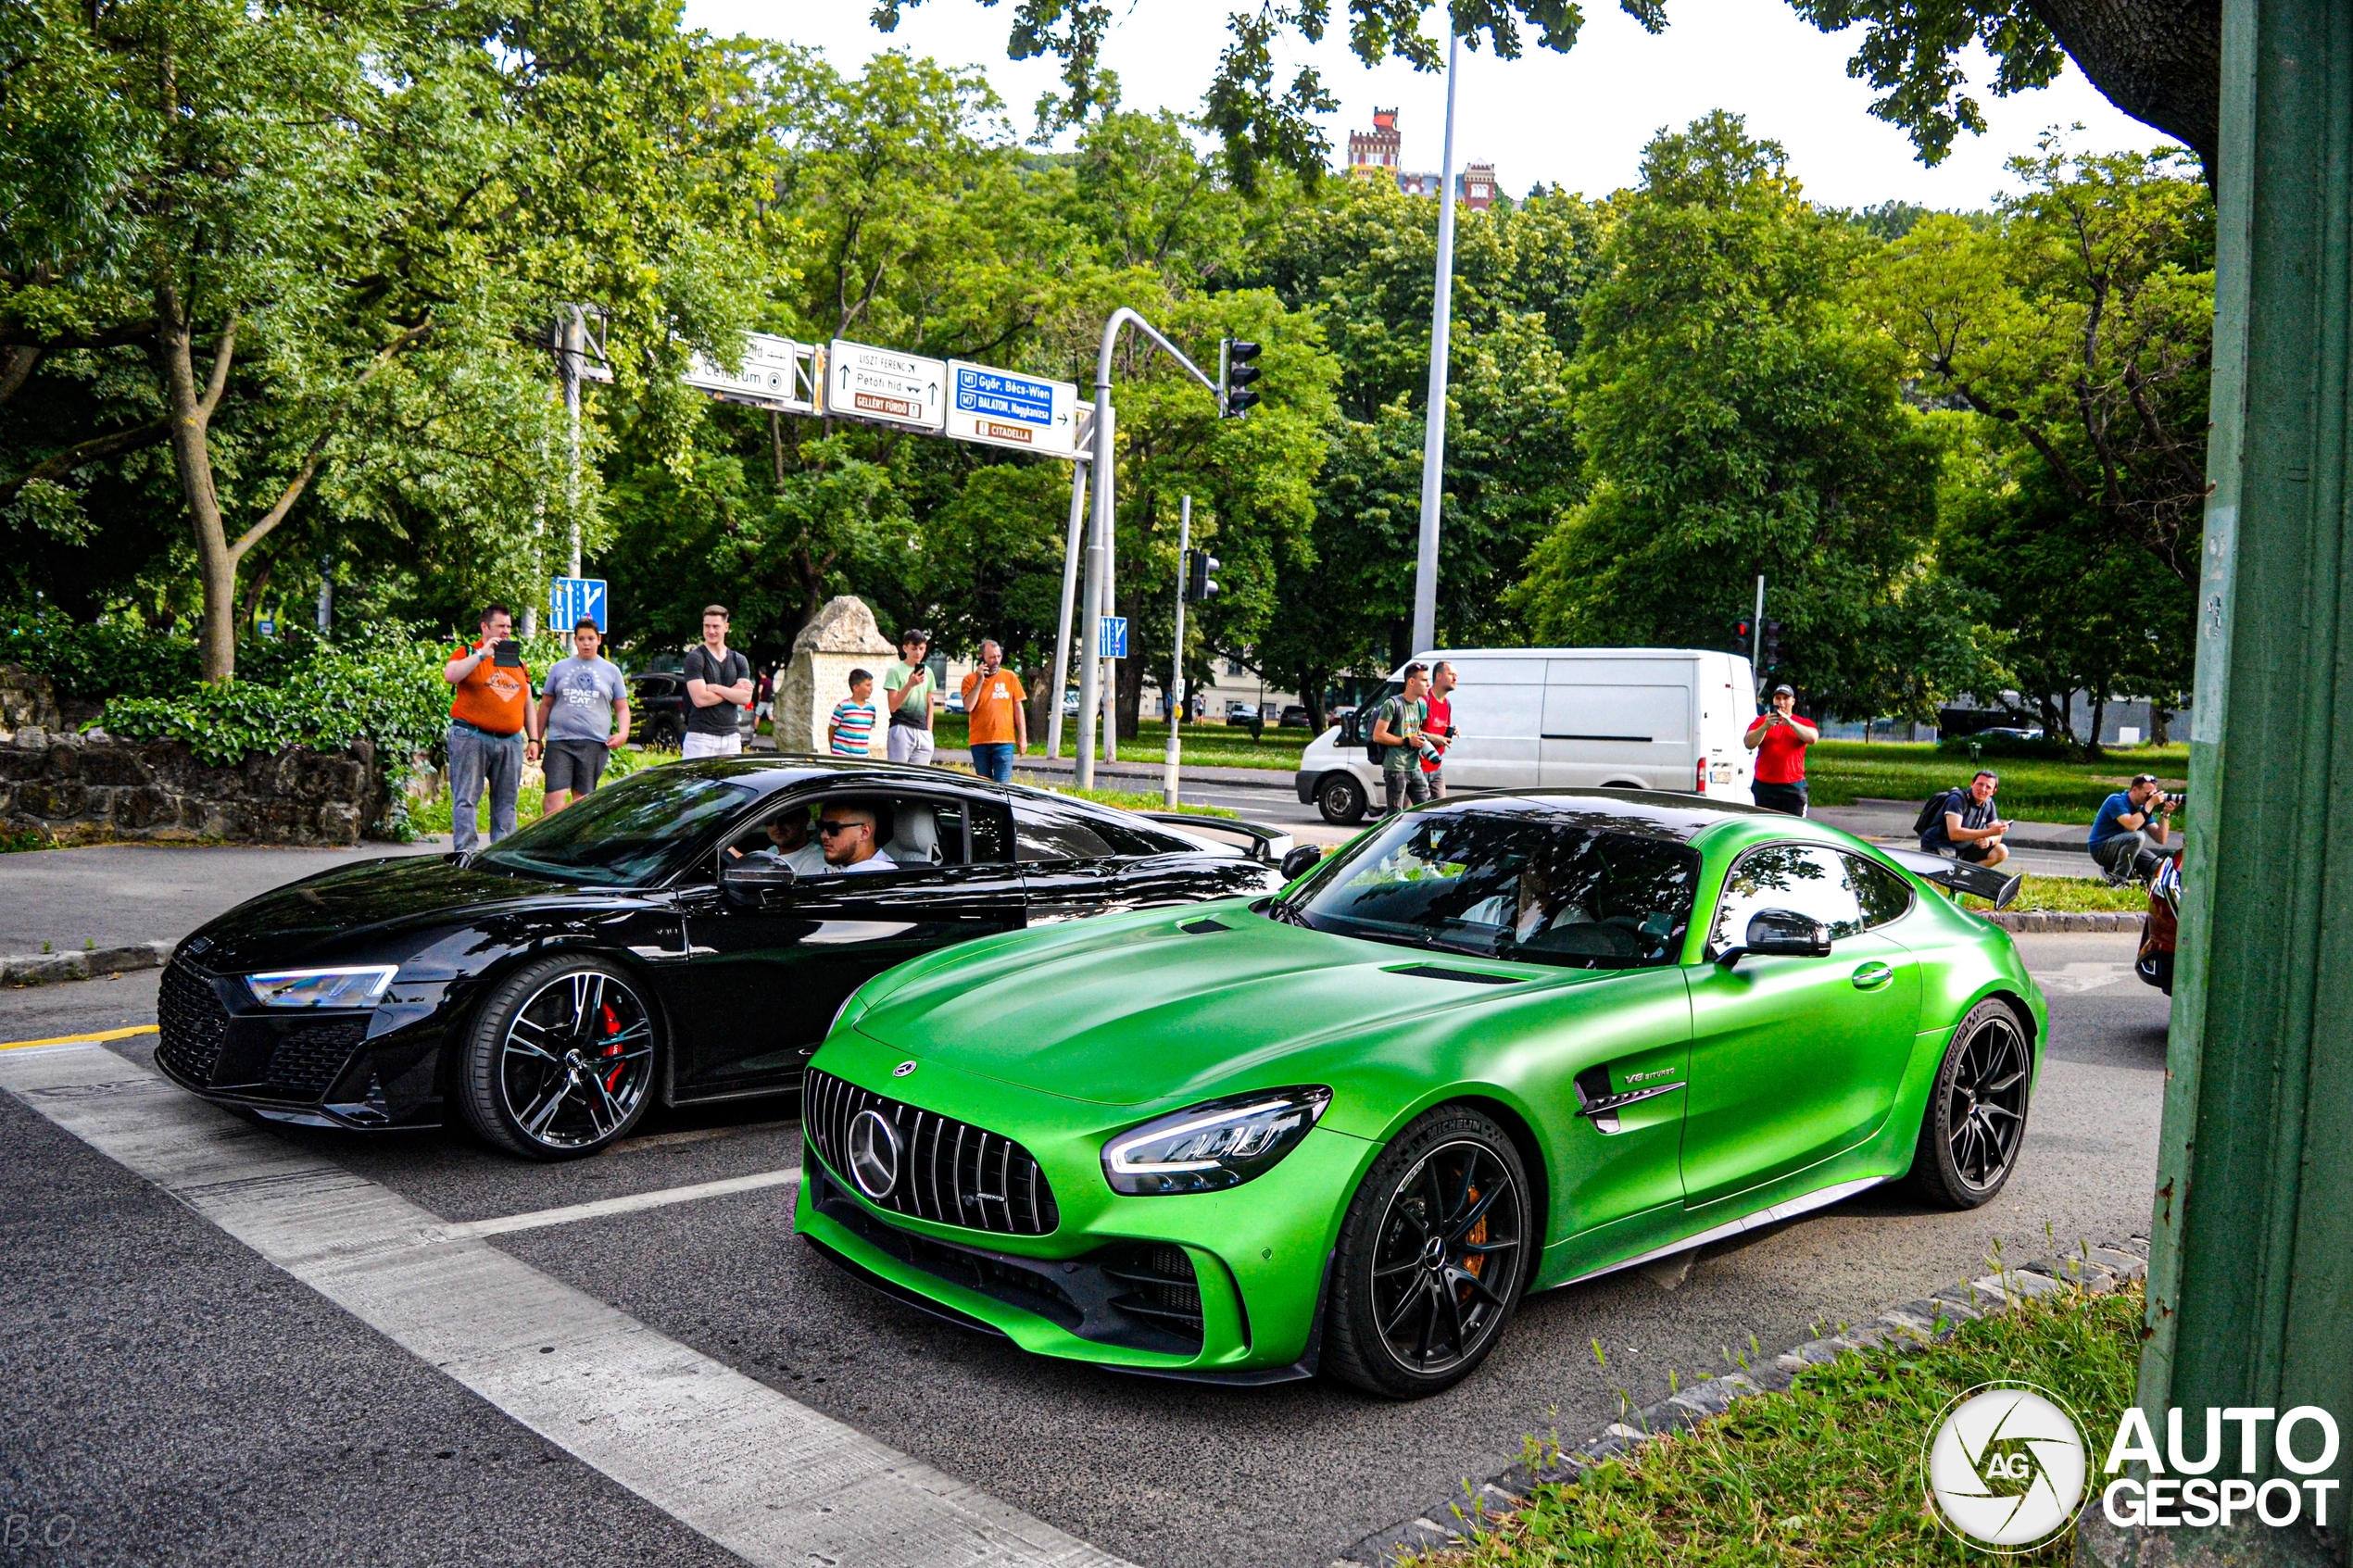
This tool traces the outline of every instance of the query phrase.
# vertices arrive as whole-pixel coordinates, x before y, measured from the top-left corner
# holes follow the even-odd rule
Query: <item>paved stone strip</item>
[[[168,960],[176,943],[167,940],[58,953],[36,953],[0,955],[0,985],[24,986],[93,978],[111,973],[161,967]]]
[[[0,1057],[0,1086],[545,1438],[754,1565],[854,1564],[870,1568],[1126,1568],[1114,1558],[658,1333],[370,1181],[181,1092],[151,1071],[97,1046],[60,1046]]]
[[[1520,1462],[1484,1481],[1466,1480],[1457,1495],[1360,1541],[1331,1568],[1392,1564],[1403,1559],[1464,1546],[1474,1533],[1492,1528],[1527,1503],[1538,1485],[1572,1483],[1586,1468],[1636,1453],[1643,1444],[1727,1412],[1738,1399],[1786,1391],[1803,1371],[1871,1346],[1910,1348],[1946,1337],[1963,1322],[2005,1311],[2020,1301],[2074,1286],[2100,1295],[2145,1277],[2147,1238],[2136,1236],[2117,1246],[2087,1247],[2082,1255],[2041,1261],[1982,1276],[1890,1309],[1872,1322],[1798,1345],[1764,1363],[1705,1380],[1608,1424],[1579,1446],[1559,1449],[1537,1470]]]

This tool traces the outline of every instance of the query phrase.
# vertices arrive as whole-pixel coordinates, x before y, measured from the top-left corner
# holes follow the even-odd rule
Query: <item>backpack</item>
[[[1926,837],[1949,809],[1948,804],[1959,791],[1956,789],[1949,789],[1930,798],[1923,806],[1916,819],[1913,831],[1916,836]]]
[[[1378,725],[1390,699],[1385,699],[1368,711],[1361,709],[1352,718],[1363,741],[1368,759],[1376,766],[1384,765],[1391,746],[1369,739],[1374,729]]]

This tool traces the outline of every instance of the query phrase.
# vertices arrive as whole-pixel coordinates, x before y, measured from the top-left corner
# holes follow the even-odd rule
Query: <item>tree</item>
[[[1941,456],[1937,436],[1898,398],[1893,358],[1849,318],[1843,296],[1865,239],[1804,202],[1778,144],[1749,138],[1741,119],[1719,112],[1649,145],[1641,189],[1624,200],[1600,256],[1602,278],[1587,295],[1573,384],[1590,494],[1537,548],[1517,598],[1541,638],[1569,642],[1722,646],[1760,571],[1771,582],[1776,617],[1789,626],[1789,675],[1818,696],[1869,713],[1921,706],[1949,683],[1983,677],[1984,664],[1921,671],[1893,691],[1886,673],[1935,648],[1967,646],[1967,636],[1921,634],[1920,618],[1966,616],[1966,606],[1928,583]]]
[[[614,366],[622,387],[657,411],[683,407],[673,383],[686,342],[707,344],[741,322],[743,171],[761,155],[746,115],[754,61],[679,31],[666,0],[628,0],[592,14],[366,4],[39,0],[12,17],[6,115],[71,157],[0,161],[0,205],[41,215],[0,242],[0,389],[13,394],[42,378],[83,385],[100,429],[73,432],[11,482],[13,496],[54,516],[71,505],[61,482],[93,463],[167,444],[202,586],[202,666],[208,680],[233,673],[240,566],[322,489],[397,532],[420,504],[525,536],[532,497],[557,494],[543,358],[527,340],[565,299],[594,298],[635,350]]]
[[[1945,397],[2000,425],[2037,455],[2057,494],[2141,549],[2181,584],[2196,583],[2205,501],[2204,445],[2212,325],[2214,220],[2210,196],[2173,153],[2068,157],[2047,137],[2039,155],[2012,161],[2027,190],[2003,206],[1996,226],[1980,231],[1949,215],[1930,216],[1887,249],[1857,296],[1927,395]]]

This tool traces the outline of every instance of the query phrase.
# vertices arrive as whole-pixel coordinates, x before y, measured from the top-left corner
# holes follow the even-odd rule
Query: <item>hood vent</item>
[[[1487,985],[1511,985],[1522,983],[1523,977],[1454,969],[1432,964],[1414,964],[1386,971],[1394,974]]]
[[[1226,932],[1231,928],[1214,919],[1203,918],[1180,924],[1179,930],[1191,935],[1207,935]]]

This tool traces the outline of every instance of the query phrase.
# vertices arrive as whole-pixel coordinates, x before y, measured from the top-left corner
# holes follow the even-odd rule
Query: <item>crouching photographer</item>
[[[2133,777],[2126,791],[2109,795],[2099,809],[2088,840],[2089,852],[2113,883],[2147,880],[2171,853],[2168,841],[2171,815],[2180,801],[2163,793],[2155,775],[2144,773]]]

